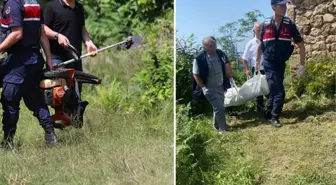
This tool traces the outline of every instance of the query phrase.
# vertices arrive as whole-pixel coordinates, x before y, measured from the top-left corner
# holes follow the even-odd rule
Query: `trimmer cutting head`
[[[120,48],[123,49],[134,49],[138,47],[141,43],[142,39],[140,37],[136,36],[131,36],[127,38],[127,42],[121,45]]]

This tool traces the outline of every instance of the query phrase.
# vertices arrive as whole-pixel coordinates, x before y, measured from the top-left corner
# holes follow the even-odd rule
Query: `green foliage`
[[[232,160],[226,165],[224,167],[225,170],[220,171],[216,176],[217,182],[214,184],[219,185],[253,185],[260,184],[260,183],[262,179],[260,179],[260,174],[262,170],[262,168],[259,163],[259,161],[255,161],[251,159],[247,159],[238,157],[238,158]]]
[[[173,62],[174,58],[173,31],[173,26],[172,21],[173,11],[170,11],[167,15],[168,18],[164,19],[159,19],[149,30],[149,35],[147,39],[148,42],[146,51],[144,52],[142,60],[145,64],[145,68],[140,71],[132,80],[139,85],[144,91],[141,98],[149,102],[149,104],[153,105],[160,101],[164,100],[168,98],[172,98],[173,90],[173,79],[174,73]]]
[[[157,21],[157,18],[163,17],[167,12],[172,10],[173,6],[173,1],[169,1],[157,0],[156,1],[140,0],[133,1],[129,0],[81,0],[82,4],[84,5],[86,17],[86,24],[89,31],[92,35],[93,40],[99,46],[119,40],[123,39],[129,35],[144,35],[146,29],[152,24]],[[173,21],[172,17],[170,21]]]
[[[247,12],[244,17],[235,21],[227,23],[219,28],[219,32],[221,35],[218,39],[218,43],[226,53],[231,61],[240,61],[240,55],[238,51],[237,44],[247,38],[251,38],[253,37],[252,32],[253,27],[255,23],[256,22],[257,22],[259,18],[264,17],[259,10],[252,10],[254,11]]]
[[[242,39],[237,36],[238,29],[239,25],[237,22],[229,22],[219,28],[219,31],[221,35],[222,36],[217,39],[218,44],[222,47],[223,51],[228,55],[230,61],[236,61],[240,58],[239,57],[237,46],[237,42],[238,43],[242,41]]]
[[[305,68],[305,72],[301,79],[300,79],[294,84],[294,88],[296,88],[296,92],[301,91],[310,96],[314,97],[322,95],[325,95],[329,97],[333,97],[335,93],[336,85],[335,86],[336,76],[336,68],[335,61],[334,57],[324,56],[320,56],[313,59],[308,62]]]
[[[233,77],[235,81],[237,86],[239,87],[243,85],[243,83],[245,83],[247,79],[245,72],[245,71],[240,70],[240,68],[238,66],[239,62],[233,62],[231,65],[232,69]]]
[[[176,39],[178,44],[176,46],[176,100],[180,103],[189,103],[192,99],[192,94],[191,90],[192,86],[191,87],[192,81],[192,67],[193,61],[196,55],[200,50],[196,48],[200,48],[195,42],[195,38],[192,34],[189,38],[185,39]]]
[[[263,169],[259,161],[257,161],[241,156],[230,157],[230,152],[224,148],[220,148],[220,142],[208,123],[209,120],[202,116],[199,116],[195,118],[190,118],[189,113],[191,108],[190,105],[179,105],[177,108],[176,118],[177,122],[176,151],[177,164],[176,162],[177,185],[211,184],[218,185],[244,184],[251,185],[257,184],[260,180],[260,176]]]
[[[264,19],[264,15],[258,10],[255,10],[245,13],[245,17],[237,20],[239,21],[236,22],[238,22],[240,26],[238,30],[237,31],[237,36],[241,38],[249,38],[253,37],[252,33],[251,33],[253,29],[255,22],[259,21],[259,20],[262,16]]]
[[[206,175],[215,164],[216,157],[207,151],[207,147],[211,141],[209,136],[211,135],[205,134],[201,131],[204,127],[198,122],[192,120],[188,118],[188,114],[190,107],[180,106],[179,105],[177,113],[177,128],[178,132],[176,138],[176,154],[177,162],[176,167],[177,181],[176,185],[185,185],[204,184],[208,184],[209,180]]]

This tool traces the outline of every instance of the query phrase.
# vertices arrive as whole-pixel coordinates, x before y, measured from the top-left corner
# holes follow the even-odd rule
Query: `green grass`
[[[0,184],[48,184],[52,185],[69,184],[106,185],[110,184],[123,185],[144,184],[148,185],[167,184],[173,184],[173,103],[172,99],[161,103],[149,111],[143,111],[136,106],[141,91],[130,79],[137,69],[143,66],[139,57],[141,51],[119,52],[113,56],[100,54],[94,59],[89,59],[84,70],[103,78],[103,83],[96,89],[88,84],[84,86],[84,97],[90,102],[85,113],[85,121],[83,129],[77,129],[70,127],[62,131],[56,132],[61,141],[55,148],[45,148],[44,143],[43,132],[37,121],[22,103],[16,138],[16,149],[12,151],[0,150]],[[107,101],[104,96],[97,94],[98,89],[112,91],[118,95],[113,98],[107,100],[115,102],[103,103]],[[120,83],[119,88],[115,89],[110,86],[112,81]],[[105,63],[107,56],[110,56],[111,63]],[[122,106],[120,100],[124,100]]]
[[[300,99],[293,99],[286,103],[284,107],[284,113],[281,120],[285,125],[281,128],[276,128],[271,125],[260,115],[252,110],[250,111],[240,112],[238,116],[228,117],[228,123],[231,127],[233,131],[223,135],[218,134],[212,130],[212,115],[204,116],[195,119],[189,123],[183,122],[177,124],[189,124],[195,129],[191,133],[195,134],[198,133],[209,139],[205,147],[208,155],[216,156],[208,160],[216,160],[209,166],[203,166],[203,175],[209,177],[204,184],[229,185],[242,184],[255,185],[259,184],[266,185],[332,185],[336,184],[336,147],[335,143],[336,137],[336,123],[335,102],[326,98],[320,98],[318,104],[315,99],[304,97]],[[181,183],[184,179],[179,179],[179,172],[176,177]],[[186,129],[188,127],[180,125],[180,128]]]

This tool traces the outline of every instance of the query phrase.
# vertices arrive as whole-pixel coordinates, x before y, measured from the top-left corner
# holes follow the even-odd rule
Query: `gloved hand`
[[[304,66],[302,65],[300,65],[297,71],[297,75],[299,76],[303,74],[304,72]]]
[[[204,87],[202,87],[203,94],[206,95],[208,91],[208,90],[205,85]]]
[[[238,90],[237,87],[233,78],[231,78],[229,79],[231,87],[235,88],[238,92]]]

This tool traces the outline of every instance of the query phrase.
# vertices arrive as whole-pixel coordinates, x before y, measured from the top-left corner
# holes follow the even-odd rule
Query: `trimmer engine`
[[[83,72],[72,69],[56,69],[58,70],[44,72],[43,79],[40,83],[40,87],[44,95],[44,99],[45,103],[55,109],[55,113],[52,117],[56,128],[63,128],[67,126],[73,125],[74,127],[81,128],[83,124],[83,115],[88,102],[81,100],[79,90],[79,85],[84,83],[95,84],[100,84],[101,80],[97,77]]]
[[[60,63],[54,66],[55,70],[47,71],[43,73],[43,79],[40,83],[40,87],[44,95],[44,99],[45,103],[55,109],[55,113],[52,117],[56,128],[63,128],[72,125],[80,129],[83,125],[83,117],[84,111],[89,102],[86,101],[82,101],[80,96],[79,89],[79,85],[84,83],[95,84],[100,84],[101,80],[97,77],[83,72],[72,69],[65,68],[59,68],[71,63],[79,61],[83,58],[90,56],[93,53],[88,53],[84,55],[80,56],[80,54],[69,42],[66,48],[73,59]],[[130,36],[125,40],[121,42],[99,49],[96,53],[118,46],[122,49],[133,49],[137,47],[141,42],[141,38],[137,36]]]

